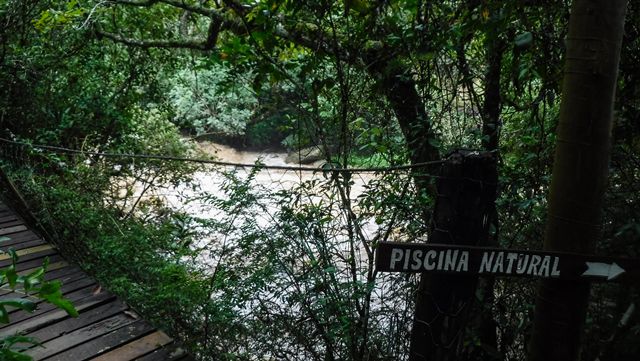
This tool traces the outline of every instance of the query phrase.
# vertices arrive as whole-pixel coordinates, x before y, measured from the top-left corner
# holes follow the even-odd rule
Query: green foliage
[[[250,75],[245,78],[235,77],[233,82],[229,81],[229,72],[222,66],[209,67],[199,66],[192,69],[181,70],[171,82],[172,86],[170,93],[171,103],[175,110],[175,122],[184,128],[195,130],[198,134],[205,133],[219,133],[223,136],[235,136],[244,135],[248,124],[255,110],[257,99],[250,89],[249,85]]]

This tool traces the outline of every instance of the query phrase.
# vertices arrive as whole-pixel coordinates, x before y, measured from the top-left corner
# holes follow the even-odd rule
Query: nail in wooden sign
[[[567,280],[609,281],[626,281],[640,279],[640,259],[603,257],[590,255],[556,252],[513,250],[505,249],[434,244],[380,242],[376,250],[376,270],[386,272],[402,272],[419,273],[428,272],[458,274],[515,277],[544,278]]]

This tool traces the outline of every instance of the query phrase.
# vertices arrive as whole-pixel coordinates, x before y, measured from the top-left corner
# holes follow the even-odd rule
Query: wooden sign
[[[562,280],[619,281],[640,280],[640,259],[618,258],[556,252],[530,251],[436,244],[380,242],[376,250],[376,267],[377,271],[419,273],[428,272],[475,275],[561,279]]]

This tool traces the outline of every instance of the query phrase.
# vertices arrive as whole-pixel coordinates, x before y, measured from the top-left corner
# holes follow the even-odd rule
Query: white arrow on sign
[[[588,269],[581,276],[594,276],[607,277],[607,280],[612,280],[616,278],[620,275],[626,271],[615,263],[610,264],[606,263],[594,262],[586,262]]]

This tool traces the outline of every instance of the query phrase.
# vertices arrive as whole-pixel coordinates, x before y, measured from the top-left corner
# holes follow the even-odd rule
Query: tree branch
[[[201,39],[181,40],[151,39],[147,40],[143,40],[125,37],[121,35],[109,32],[103,31],[100,27],[96,27],[96,34],[100,37],[108,38],[113,41],[127,45],[148,49],[148,48],[183,49],[190,49],[207,51],[205,50],[212,50],[207,47],[208,43],[208,40]]]
[[[159,3],[161,3],[186,10],[195,13],[209,17],[221,19],[222,15],[219,9],[210,8],[199,5],[188,4],[182,0],[112,0],[113,3],[130,6],[145,7],[150,7]]]

